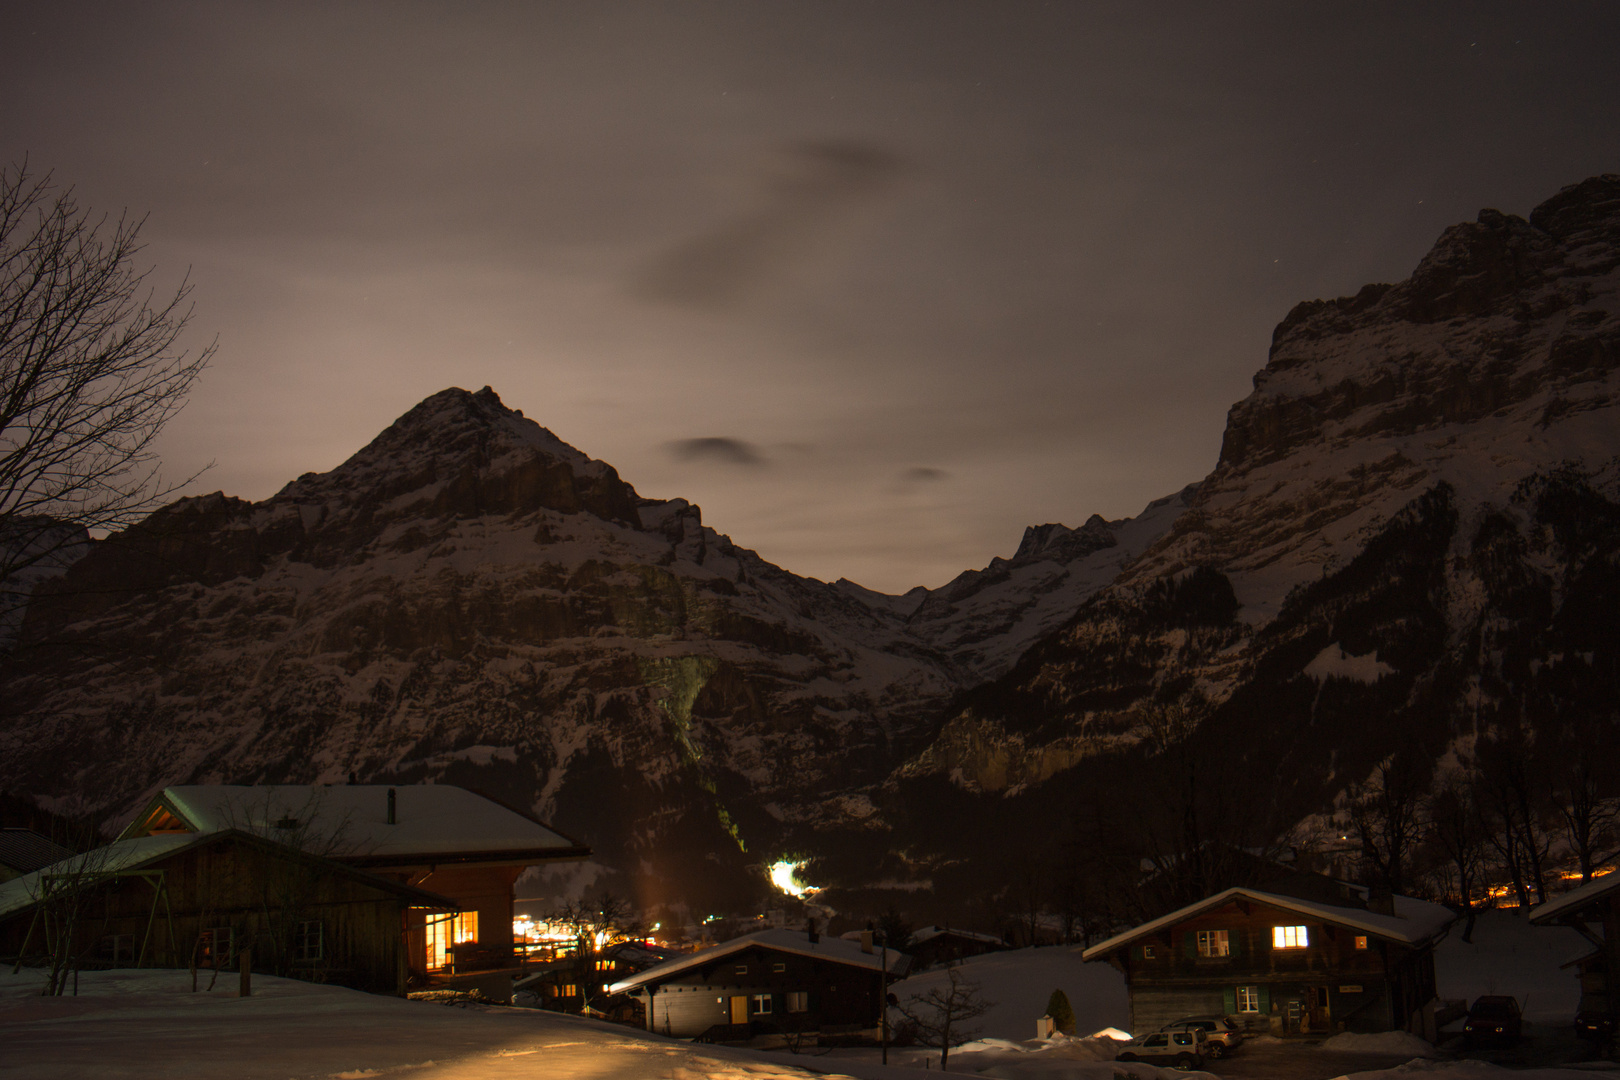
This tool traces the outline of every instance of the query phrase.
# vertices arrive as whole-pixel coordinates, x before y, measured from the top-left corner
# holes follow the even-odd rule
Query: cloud
[[[883,149],[858,141],[833,140],[795,144],[787,149],[770,175],[764,179],[761,203],[753,212],[731,219],[658,255],[639,277],[635,290],[650,299],[701,307],[725,306],[764,284],[813,252],[819,241],[835,231],[858,208],[885,192],[902,169],[900,158]]]
[[[742,440],[726,437],[700,437],[669,442],[666,446],[673,458],[681,462],[710,461],[733,465],[750,466],[763,466],[766,460],[755,445]]]

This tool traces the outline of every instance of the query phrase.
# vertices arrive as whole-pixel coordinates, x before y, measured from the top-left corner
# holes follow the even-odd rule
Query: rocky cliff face
[[[1620,592],[1620,176],[1602,176],[1564,190],[1523,219],[1488,210],[1446,232],[1406,282],[1366,287],[1353,297],[1299,304],[1280,325],[1253,394],[1232,408],[1219,462],[1169,531],[1060,629],[1031,648],[1010,673],[973,692],[936,741],[897,771],[892,787],[938,776],[969,792],[1019,793],[1078,765],[1138,755],[1167,709],[1196,719],[1201,747],[1227,755],[1300,813],[1310,812],[1398,747],[1420,747],[1430,763],[1497,725],[1553,724],[1557,714],[1612,707],[1620,697],[1620,634],[1612,617]]]
[[[695,905],[740,905],[767,862],[832,820],[859,825],[873,814],[865,794],[923,737],[941,706],[989,664],[998,673],[1044,628],[1070,600],[1114,576],[1119,532],[1139,549],[1174,517],[1163,505],[1152,521],[1034,529],[1017,555],[935,594],[893,597],[793,576],[703,525],[695,505],[643,499],[606,464],[586,457],[485,390],[448,390],[423,402],[334,471],[303,476],[258,505],[216,494],[177,502],[126,533],[98,544],[30,607],[26,647],[7,674],[0,750],[0,785],[58,795],[81,793],[102,813],[120,814],[164,784],[202,782],[450,781],[478,787],[532,810],[591,844],[644,902],[681,898]]]

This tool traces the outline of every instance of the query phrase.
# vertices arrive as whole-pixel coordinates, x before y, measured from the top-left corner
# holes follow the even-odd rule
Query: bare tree
[[[1467,919],[1461,941],[1471,943],[1477,914],[1473,896],[1483,882],[1486,840],[1485,827],[1475,789],[1475,781],[1471,776],[1453,775],[1426,801],[1425,816],[1430,840],[1445,856],[1449,881],[1446,889],[1467,912]]]
[[[1360,843],[1364,862],[1374,883],[1394,894],[1402,893],[1407,887],[1414,853],[1422,837],[1422,815],[1425,778],[1413,762],[1395,756],[1378,764],[1365,784],[1353,786],[1349,793],[1349,810],[1352,826]]]
[[[899,1006],[901,1012],[916,1030],[917,1038],[924,1046],[941,1049],[941,1071],[948,1071],[948,1057],[950,1049],[970,1041],[980,1033],[978,1028],[969,1026],[971,1022],[987,1014],[996,1004],[982,998],[980,985],[967,977],[958,964],[948,968],[946,984],[934,988],[923,994],[913,994],[906,1004]]]
[[[189,283],[183,281],[172,295],[158,296],[147,280],[149,272],[135,269],[144,218],[99,219],[78,206],[71,189],[58,189],[49,175],[33,176],[25,163],[0,171],[0,627],[16,615],[38,575],[60,567],[66,550],[83,543],[85,531],[123,528],[156,508],[191,478],[173,484],[160,477],[154,441],[180,408],[214,351],[213,343],[194,353],[177,346],[191,316]]]

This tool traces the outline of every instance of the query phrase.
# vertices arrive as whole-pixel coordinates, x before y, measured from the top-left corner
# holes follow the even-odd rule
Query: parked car
[[[1518,1042],[1522,1034],[1522,1016],[1519,1004],[1514,997],[1499,995],[1487,995],[1476,999],[1467,1016],[1464,1026],[1465,1043],[1469,1045],[1490,1044],[1511,1045]]]
[[[1608,995],[1603,993],[1583,993],[1576,1013],[1574,1025],[1576,1035],[1581,1038],[1598,1039],[1605,1039],[1613,1032],[1613,1020]]]
[[[1203,1029],[1195,1028],[1190,1030],[1152,1033],[1135,1037],[1122,1046],[1116,1056],[1119,1061],[1140,1061],[1182,1068],[1202,1068],[1209,1047]]]
[[[1204,1031],[1210,1056],[1217,1058],[1224,1057],[1242,1045],[1243,1037],[1240,1029],[1230,1018],[1215,1016],[1192,1016],[1162,1026],[1160,1032],[1184,1031],[1196,1028]]]

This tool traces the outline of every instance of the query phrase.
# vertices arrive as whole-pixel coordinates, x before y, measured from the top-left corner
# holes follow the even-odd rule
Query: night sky
[[[189,265],[196,292],[195,345],[217,334],[220,353],[161,446],[171,473],[216,463],[195,487],[260,500],[303,471],[331,469],[419,399],[450,385],[485,386],[652,495],[701,503],[707,523],[795,572],[899,592],[1012,553],[1026,524],[1130,515],[1213,468],[1227,407],[1247,393],[1275,325],[1295,302],[1405,277],[1443,229],[1487,206],[1522,215],[1562,186],[1620,166],[1620,4],[1016,3],[97,4],[11,2],[0,35],[0,159],[52,170],[97,211],[148,213],[145,258],[170,287]]]

